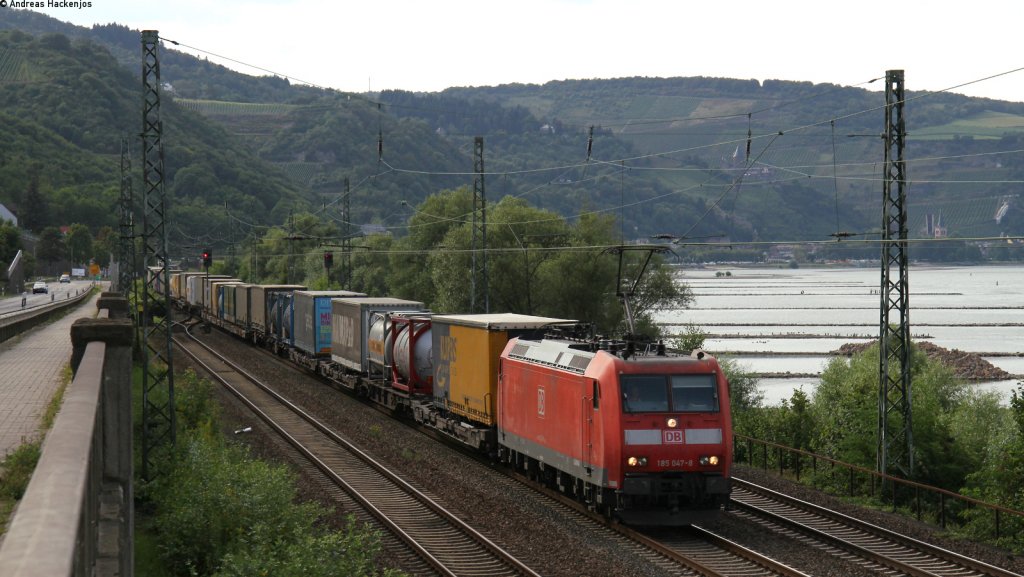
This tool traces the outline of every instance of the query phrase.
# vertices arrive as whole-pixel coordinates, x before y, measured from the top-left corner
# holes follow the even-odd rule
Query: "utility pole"
[[[342,239],[341,246],[342,250],[341,269],[341,289],[351,290],[352,283],[351,280],[352,270],[351,249],[352,251],[351,240],[350,185],[349,177],[344,178],[345,191],[342,201]]]
[[[258,265],[257,252],[258,236],[254,233],[250,233],[252,236],[252,240],[250,256],[250,270],[248,282],[251,284],[256,283],[258,278],[257,269]],[[251,203],[251,210],[253,206]]]
[[[160,75],[158,54],[159,36],[156,30],[144,30],[141,35],[142,49],[143,111],[143,179],[144,185],[143,214],[144,264],[157,267],[153,274],[147,275],[144,290],[141,326],[143,343],[143,424],[142,471],[144,479],[152,479],[155,472],[152,468],[159,449],[167,452],[175,443],[175,414],[170,316],[171,314],[168,267],[168,240],[166,224],[166,201],[164,191],[164,153],[162,143],[162,123],[160,119]],[[159,279],[163,294],[158,293],[154,285]]]
[[[472,239],[471,310],[475,313],[481,312],[489,313],[488,269],[487,264],[487,234],[484,157],[483,152],[483,137],[474,137],[474,170],[476,177],[474,181],[473,200]]]
[[[291,284],[293,262],[295,259],[293,243],[288,243],[288,257],[286,265],[286,275],[285,284]],[[290,210],[288,221],[288,240],[297,240],[298,238],[294,230],[294,212]]]
[[[134,204],[132,183],[129,139],[126,135],[121,138],[121,184],[119,204],[120,216],[119,228],[120,238],[118,272],[118,289],[127,299],[130,291],[134,291],[134,268],[135,264],[134,251]],[[130,299],[133,304],[138,302],[137,294]],[[135,316],[135,309],[131,315]]]
[[[906,179],[904,159],[905,127],[903,115],[904,93],[904,71],[891,70],[886,72],[885,143],[883,194],[880,348],[877,466],[880,473],[898,472],[906,476],[912,475],[914,462],[913,458],[909,310],[906,195],[905,190]]]

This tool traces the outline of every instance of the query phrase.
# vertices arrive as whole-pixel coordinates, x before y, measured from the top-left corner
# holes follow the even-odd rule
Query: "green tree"
[[[109,225],[99,228],[93,245],[94,259],[97,264],[102,267],[107,267],[110,263],[111,256],[119,254],[120,246],[120,238]]]
[[[488,266],[490,273],[489,286],[492,311],[534,314],[534,305],[540,285],[539,272],[544,264],[553,257],[555,248],[564,245],[569,236],[569,230],[563,219],[554,213],[531,207],[522,199],[507,197],[490,209],[488,220]]]
[[[437,302],[437,287],[432,274],[423,263],[435,261],[433,253],[469,248],[470,244],[458,242],[457,237],[447,238],[451,231],[472,225],[472,191],[466,187],[453,190],[445,190],[426,198],[409,219],[409,235],[394,241],[394,250],[389,258],[388,283],[394,293],[410,299],[422,301],[431,307],[437,307],[443,310],[461,310],[456,308],[444,309],[452,303],[446,301],[444,307]],[[458,278],[444,279],[446,285],[468,283],[468,265],[461,264],[461,270],[454,273]],[[469,262],[467,258],[458,258],[459,263]],[[447,260],[438,256],[443,263]]]
[[[398,571],[388,570],[378,573],[374,563],[381,550],[379,535],[358,526],[353,517],[349,516],[344,530],[330,533],[324,533],[305,523],[283,529],[289,533],[281,534],[281,527],[262,524],[255,526],[245,540],[245,546],[226,555],[222,566],[214,577],[249,577],[255,575],[271,575],[283,577],[333,577],[341,575],[357,577],[379,575],[386,577],[401,575]]]
[[[671,270],[666,266],[661,255],[654,255],[650,264],[642,277],[635,297],[630,307],[635,316],[638,334],[654,338],[659,337],[660,329],[653,324],[652,313],[657,309],[671,309],[675,310],[688,308],[693,303],[693,294],[687,286],[676,282]],[[634,263],[634,267],[643,266],[638,263]]]
[[[783,419],[779,437],[776,441],[793,448],[809,450],[813,447],[814,432],[817,428],[811,408],[811,398],[801,389],[794,389],[791,399],[783,401]]]
[[[257,249],[257,256],[260,282],[273,283],[301,284],[314,282],[317,276],[323,276],[322,251],[319,247],[325,239],[331,237],[332,231],[316,217],[307,213],[292,216],[287,230],[276,228],[271,229],[262,238]]]
[[[683,328],[683,333],[677,336],[672,345],[676,348],[682,351],[691,351],[703,349],[707,334],[702,327],[692,323],[688,323]]]
[[[818,450],[831,457],[870,468],[875,467],[878,389],[878,348],[877,344],[865,352],[847,359],[835,357],[828,363],[821,376],[821,381],[815,392],[812,410],[819,427],[815,444]]]
[[[735,432],[757,437],[762,437],[762,432],[769,429],[765,424],[760,411],[762,407],[764,394],[758,389],[756,376],[734,359],[723,357],[717,359],[722,370],[728,380],[731,412]]]
[[[522,199],[507,198],[489,208],[487,246],[490,311],[513,312],[593,322],[605,334],[624,333],[623,308],[616,298],[616,256],[601,254],[601,250],[615,239],[615,219],[610,216],[584,215],[572,226],[552,212],[534,208]],[[413,211],[408,236],[396,240],[384,235],[364,240],[353,256],[353,275],[349,289],[422,301],[434,311],[463,312],[471,310],[473,252],[472,247],[471,192],[465,187],[432,195]],[[323,266],[321,241],[331,236],[331,228],[307,213],[291,218],[288,232],[277,227],[266,232],[256,246],[260,282],[300,283],[313,288],[331,287]],[[677,283],[662,259],[654,258],[644,274],[631,303],[642,334],[654,338],[659,332],[651,321],[651,312],[660,307],[683,308],[693,300],[688,288]],[[626,266],[637,275],[643,258],[630,253]],[[241,264],[238,271],[244,276],[251,265]]]
[[[605,334],[612,334],[620,330],[624,315],[615,295],[616,263],[612,257],[600,254],[600,248],[615,243],[615,217],[590,213],[584,215],[571,227],[567,247],[542,263],[538,270],[538,302],[534,304],[535,310],[542,315],[593,322],[599,331]]]
[[[814,443],[818,450],[843,461],[871,468],[876,466],[878,414],[878,362],[879,348],[877,344],[849,359],[834,358],[827,366],[814,396],[811,413],[818,426],[818,433]],[[969,398],[965,385],[937,360],[931,360],[916,347],[912,347],[911,366],[913,435],[915,468],[914,479],[957,491],[971,468],[971,458],[965,445],[953,436],[953,417]]]
[[[962,425],[956,430],[968,437],[984,443],[984,449],[976,451],[982,462],[968,475],[962,492],[969,496],[1016,510],[1024,510],[1024,492],[1020,483],[1024,476],[1024,383],[1018,382],[1017,389],[1011,395],[1009,408],[998,407],[999,400],[991,396],[982,398],[957,421]],[[980,508],[966,513],[969,521],[965,531],[969,534],[987,538],[995,534],[994,519],[991,513]],[[1018,537],[1024,529],[1024,523],[1008,514],[1003,520],[1000,544],[1018,552],[1024,551]]]
[[[394,243],[394,239],[388,235],[374,235],[357,239],[352,243],[365,247],[353,250],[351,279],[344,283],[344,288],[372,295],[393,295],[403,298],[412,298],[411,296],[392,290],[388,283],[389,263],[389,253]],[[340,266],[340,260],[336,253],[336,266]]]
[[[165,467],[168,474],[141,488],[140,495],[147,503],[146,511],[154,511],[147,524],[160,542],[159,552],[170,575],[271,575],[288,577],[342,575],[365,576],[398,574],[390,571],[377,572],[374,565],[380,550],[379,534],[357,527],[351,518],[342,532],[330,531],[325,524],[326,510],[312,502],[299,503],[295,479],[287,468],[254,460],[243,447],[224,443],[218,405],[212,397],[212,383],[187,370],[177,382],[176,409],[179,444],[172,462]]]
[[[472,232],[470,226],[461,226],[449,230],[438,246],[427,258],[427,268],[434,287],[434,293],[432,308],[444,312],[464,312],[472,310],[471,278],[472,272],[472,256],[470,249],[472,242]]]
[[[71,262],[72,266],[87,264],[90,259],[94,257],[93,238],[87,226],[80,224],[72,224],[65,239],[65,243],[67,248],[67,255]]]
[[[40,232],[36,250],[36,255],[38,260],[43,263],[52,263],[65,259],[67,254],[67,249],[64,237],[59,228],[51,226],[45,228]]]
[[[20,212],[21,216],[19,221],[22,227],[34,231],[39,231],[50,223],[50,217],[49,204],[41,189],[39,167],[35,166],[32,171],[27,187],[23,195]]]

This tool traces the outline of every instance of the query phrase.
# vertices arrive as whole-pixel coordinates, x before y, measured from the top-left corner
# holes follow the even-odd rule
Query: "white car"
[[[62,274],[59,279],[59,283],[70,283],[71,279],[69,275],[67,274]]]
[[[40,293],[48,293],[48,287],[45,281],[38,281],[34,283],[32,290],[33,294]]]

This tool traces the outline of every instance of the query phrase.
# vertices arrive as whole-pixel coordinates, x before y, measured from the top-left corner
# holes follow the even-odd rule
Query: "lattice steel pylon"
[[[880,352],[877,462],[879,473],[898,472],[908,477],[913,474],[912,395],[910,362],[911,356],[910,343],[906,195],[905,191],[906,179],[904,158],[905,126],[903,115],[904,93],[904,75],[902,70],[892,70],[886,72],[885,145],[883,196],[881,287]]]
[[[352,245],[350,201],[350,195],[351,195],[349,178],[345,177],[344,182],[345,191],[342,201],[342,221],[341,234],[342,238],[341,243],[342,254],[341,263],[341,289],[351,290],[352,262]]]
[[[489,313],[489,301],[487,253],[487,233],[485,179],[485,175],[483,151],[483,137],[474,137],[474,171],[477,176],[474,180],[473,201],[471,261],[471,310],[475,313]]]
[[[153,465],[159,451],[171,448],[175,442],[175,412],[174,395],[168,263],[167,206],[164,183],[164,155],[162,143],[162,123],[160,119],[160,75],[158,54],[159,36],[157,31],[147,30],[141,33],[143,63],[142,70],[143,92],[142,114],[143,118],[142,149],[144,194],[143,199],[143,231],[144,263],[147,268],[143,290],[143,306],[141,322],[143,345],[143,400],[142,471],[144,479],[151,479],[154,475]]]
[[[119,226],[119,252],[117,289],[125,298],[129,298],[129,292],[134,290],[135,243],[134,236],[134,203],[131,173],[130,147],[128,136],[122,136],[121,145],[121,184],[119,204],[120,215]],[[137,294],[129,300],[133,303],[138,302]]]

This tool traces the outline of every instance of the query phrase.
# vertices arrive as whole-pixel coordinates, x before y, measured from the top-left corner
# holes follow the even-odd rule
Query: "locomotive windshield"
[[[628,413],[653,412],[719,412],[719,406],[715,374],[684,374],[682,375],[621,375],[620,380],[624,411]]]

